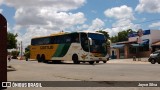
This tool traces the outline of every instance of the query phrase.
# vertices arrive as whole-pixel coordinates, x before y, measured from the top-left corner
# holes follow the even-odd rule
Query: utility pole
[[[23,49],[22,45],[22,41],[21,40],[20,52],[20,60],[23,60],[23,55],[22,57],[23,50],[21,49]]]

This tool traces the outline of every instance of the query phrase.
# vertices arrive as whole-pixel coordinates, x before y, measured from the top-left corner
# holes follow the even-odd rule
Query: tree
[[[115,36],[111,37],[111,41],[114,43],[124,41],[128,41],[128,34],[135,32],[136,31],[131,30],[133,29],[129,29],[127,30],[126,30],[119,32],[117,36]]]
[[[100,30],[99,31],[95,31],[103,34],[104,34],[104,35],[108,40],[110,38],[108,32]]]
[[[29,57],[30,59],[30,45],[29,45],[25,48],[25,52],[24,55],[26,59],[27,62]]]
[[[112,43],[114,43],[118,42],[118,36],[112,36],[110,39]]]
[[[16,37],[19,35],[15,34],[15,36],[13,33],[7,32],[7,49],[12,49],[17,47],[17,41]]]
[[[118,42],[124,41],[128,41],[128,32],[126,31],[122,31],[118,33]]]

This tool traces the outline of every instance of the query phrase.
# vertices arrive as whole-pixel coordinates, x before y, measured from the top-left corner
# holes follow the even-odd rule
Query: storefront
[[[137,57],[141,58],[142,57],[149,57],[152,51],[152,48],[155,47],[160,49],[160,42],[159,42],[159,46],[158,46],[154,44],[155,42],[160,41],[160,36],[159,38],[160,30],[140,30],[136,33],[132,33],[128,35],[129,39],[128,37],[128,41],[121,42],[117,42],[117,43],[111,45],[111,58],[113,58],[113,57],[118,59],[133,58],[134,56]],[[114,54],[112,53],[114,50]]]
[[[160,41],[158,41],[152,44],[152,52],[154,52],[158,50],[160,50]]]

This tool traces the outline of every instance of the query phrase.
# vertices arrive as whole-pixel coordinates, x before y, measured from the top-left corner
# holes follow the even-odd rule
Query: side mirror
[[[93,45],[91,44],[93,43],[91,38],[88,38],[89,42],[89,45]]]

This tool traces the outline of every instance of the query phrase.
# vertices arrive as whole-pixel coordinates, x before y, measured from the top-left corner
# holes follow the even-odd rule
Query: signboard
[[[140,30],[142,29],[138,30],[138,32],[134,32],[129,34],[128,36],[129,38],[132,37],[136,37],[140,35],[142,36],[143,35],[147,35],[151,34],[150,31],[151,30]]]
[[[4,16],[0,14],[0,42],[1,40],[0,45],[0,90],[2,89],[6,89],[2,87],[2,82],[6,82],[7,80],[7,22]]]

